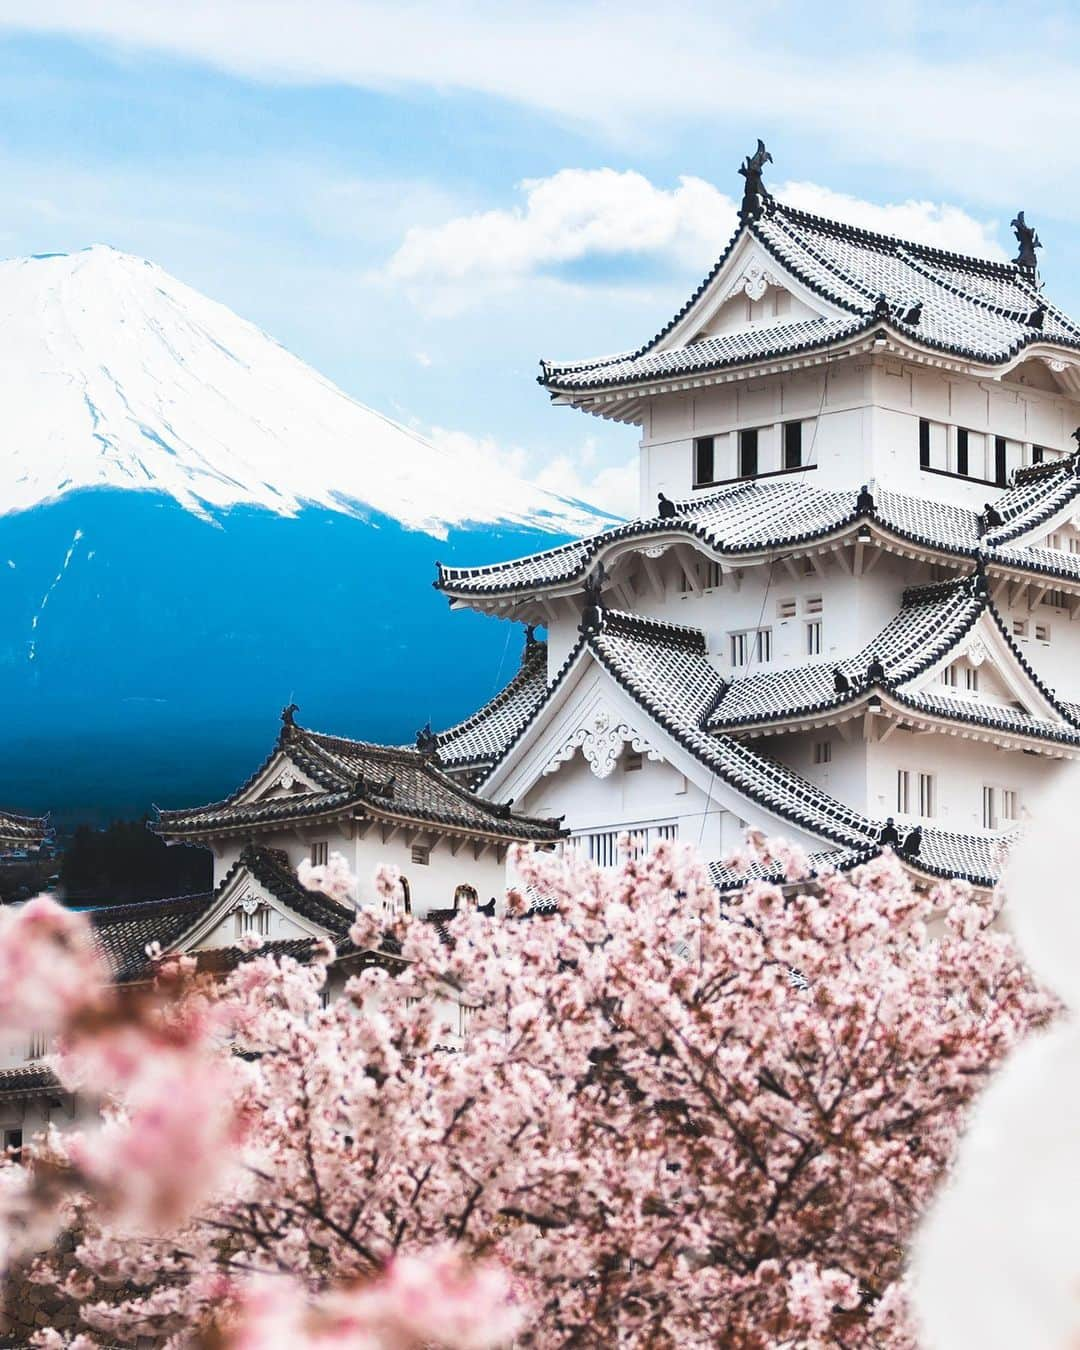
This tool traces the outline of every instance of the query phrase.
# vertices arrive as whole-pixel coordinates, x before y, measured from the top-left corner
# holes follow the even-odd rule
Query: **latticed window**
[[[896,809],[899,814],[908,814],[910,803],[910,775],[907,769],[898,769],[897,774]]]
[[[936,787],[934,774],[921,772],[918,775],[918,799],[919,815],[924,818],[934,817],[936,804]]]
[[[328,856],[329,846],[328,841],[317,841],[312,843],[311,848],[311,863],[315,866],[320,866],[325,865],[328,861]]]
[[[821,654],[822,648],[822,626],[820,618],[806,623],[806,648],[808,656],[817,656]]]

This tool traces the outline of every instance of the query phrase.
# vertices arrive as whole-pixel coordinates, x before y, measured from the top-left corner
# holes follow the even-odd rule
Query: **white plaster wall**
[[[1009,470],[1030,461],[1032,444],[1063,452],[1072,450],[1071,432],[1080,421],[1080,403],[1056,391],[1021,381],[1052,382],[1049,374],[1019,372],[1001,382],[936,371],[892,358],[859,356],[816,370],[741,380],[696,391],[656,395],[645,414],[641,447],[641,513],[653,515],[658,491],[679,500],[708,490],[693,488],[693,440],[700,435],[716,436],[716,479],[736,476],[736,434],[740,428],[761,428],[761,470],[779,468],[779,425],[797,418],[804,421],[804,457],[818,467],[806,472],[806,481],[822,488],[853,488],[872,479],[894,490],[925,494],[978,510],[998,490],[991,484],[922,471],[919,464],[919,419],[932,421],[932,468],[955,469],[955,429],[960,426],[973,433],[970,478],[993,478],[993,437],[1007,438]],[[980,465],[975,437],[985,436],[984,462]]]
[[[477,859],[472,842],[461,842],[455,855],[451,853],[452,844],[442,839],[431,848],[428,865],[412,862],[411,848],[399,834],[383,845],[378,825],[373,825],[363,837],[351,837],[340,822],[331,826],[305,829],[300,836],[293,830],[258,835],[258,845],[285,851],[294,870],[304,858],[310,858],[312,843],[326,840],[330,852],[341,852],[347,859],[369,895],[373,893],[372,879],[376,867],[382,863],[396,865],[409,882],[413,912],[422,915],[430,909],[451,907],[455,890],[460,883],[476,887],[481,904],[493,896],[501,900],[506,887],[506,863],[489,847]],[[228,843],[214,859],[214,885],[218,884],[239,856],[244,843]]]
[[[982,789],[984,784],[1013,789],[1019,793],[1021,811],[1063,767],[1064,761],[941,734],[919,734],[898,730],[884,743],[868,744],[869,813],[878,816],[896,815],[896,775],[899,768],[909,769],[913,812],[916,806],[916,774],[920,771],[934,773],[936,781],[937,811],[931,823],[945,829],[977,832],[982,829]]]
[[[580,750],[554,773],[543,775],[525,797],[524,809],[533,815],[566,815],[566,826],[575,832],[632,829],[659,823],[678,823],[678,840],[700,847],[706,857],[714,858],[741,840],[744,822],[666,762],[645,759],[640,769],[626,771],[626,748],[610,775],[600,779],[593,773]]]

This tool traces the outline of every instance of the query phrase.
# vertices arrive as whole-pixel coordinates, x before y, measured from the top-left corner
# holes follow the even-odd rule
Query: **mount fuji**
[[[551,494],[485,458],[443,448],[357,402],[254,326],[146,261],[100,245],[75,253],[0,262],[0,693],[7,715],[0,761],[0,801],[24,812],[51,810],[55,820],[96,819],[220,796],[243,778],[273,739],[278,709],[295,699],[307,724],[378,740],[404,741],[424,721],[447,723],[485,700],[516,666],[516,634],[471,613],[453,616],[431,586],[435,561],[487,561],[544,548],[609,521],[590,507]]]

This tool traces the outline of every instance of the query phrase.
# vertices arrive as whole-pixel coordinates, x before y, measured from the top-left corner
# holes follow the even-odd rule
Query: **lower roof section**
[[[679,502],[661,502],[658,513],[522,558],[488,566],[451,567],[440,564],[435,585],[455,602],[481,608],[546,592],[564,593],[580,589],[594,570],[628,548],[660,546],[665,543],[691,542],[719,560],[740,566],[780,552],[818,545],[866,528],[878,546],[912,550],[944,562],[983,559],[988,567],[1080,583],[1080,566],[1075,555],[1041,545],[1037,532],[1070,508],[1080,493],[1080,458],[1076,455],[1018,472],[1012,485],[984,513],[926,497],[895,492],[872,483],[849,490],[817,489],[808,470],[793,470],[765,480],[749,479]]]

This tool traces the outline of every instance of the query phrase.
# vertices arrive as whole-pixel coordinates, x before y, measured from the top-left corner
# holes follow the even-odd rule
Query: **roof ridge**
[[[772,215],[780,214],[798,222],[834,235],[853,239],[866,244],[888,246],[892,252],[898,247],[910,251],[917,256],[931,258],[938,261],[960,263],[970,270],[979,270],[1009,280],[1025,279],[1023,271],[1015,262],[993,260],[940,248],[901,236],[871,229],[804,210],[777,198]]]
[[[104,920],[121,919],[134,919],[148,916],[159,910],[205,902],[214,896],[215,890],[186,895],[103,905],[83,910],[91,923],[97,926]]]
[[[650,635],[672,640],[691,649],[707,653],[707,640],[704,631],[696,626],[657,619],[630,611],[602,608],[599,632]]]

